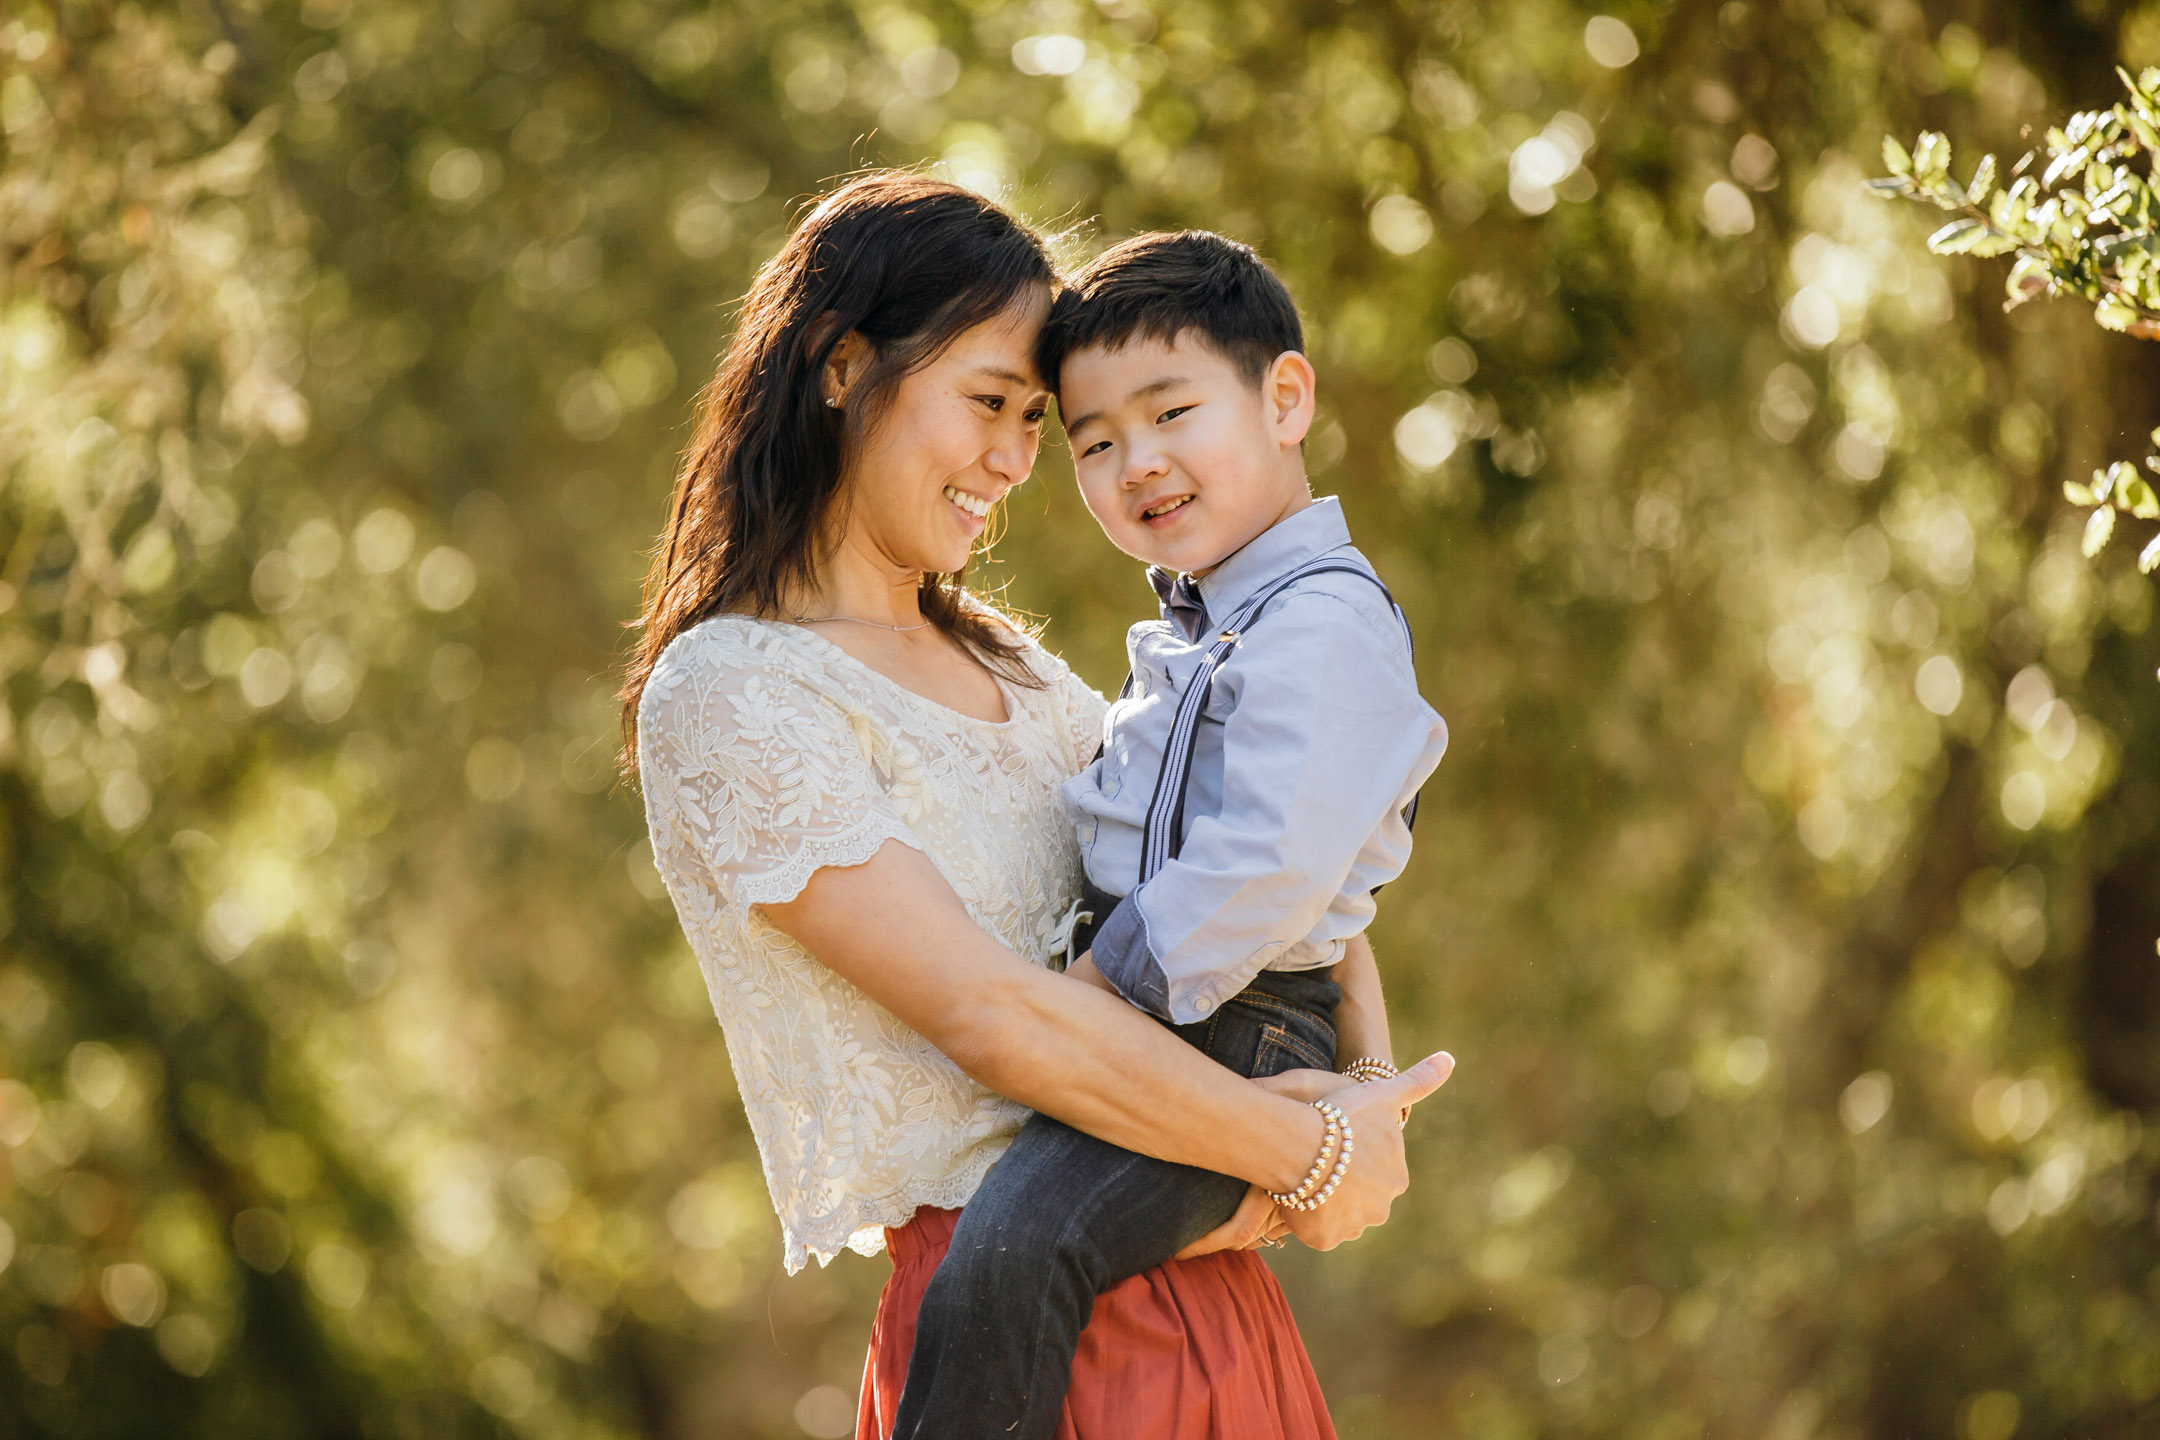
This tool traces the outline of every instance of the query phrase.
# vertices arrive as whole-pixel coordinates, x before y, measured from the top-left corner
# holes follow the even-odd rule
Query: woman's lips
[[[944,498],[963,519],[970,530],[978,530],[986,526],[988,513],[994,502],[947,484],[943,490]]]

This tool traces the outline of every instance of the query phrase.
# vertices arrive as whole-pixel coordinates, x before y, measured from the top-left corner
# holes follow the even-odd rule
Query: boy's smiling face
[[[1065,357],[1059,379],[1059,400],[1084,502],[1116,547],[1135,558],[1177,572],[1206,572],[1283,518],[1311,503],[1299,447],[1312,421],[1314,394],[1312,366],[1300,352],[1286,351],[1271,363],[1256,384],[1245,379],[1234,363],[1190,330],[1170,343],[1138,336],[1119,348],[1086,347]]]

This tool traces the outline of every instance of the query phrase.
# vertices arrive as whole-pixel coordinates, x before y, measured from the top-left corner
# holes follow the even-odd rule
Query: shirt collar
[[[1179,618],[1171,612],[1186,608],[1185,603],[1196,591],[1211,624],[1223,621],[1264,585],[1314,558],[1351,542],[1337,497],[1323,497],[1266,530],[1197,581],[1151,566],[1147,577],[1163,604],[1166,618]]]

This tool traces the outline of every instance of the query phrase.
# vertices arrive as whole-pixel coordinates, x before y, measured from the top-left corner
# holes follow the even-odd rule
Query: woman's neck
[[[841,616],[892,628],[912,626],[922,623],[919,597],[923,573],[893,564],[852,533],[835,546],[815,583],[802,597],[795,614],[811,619]]]

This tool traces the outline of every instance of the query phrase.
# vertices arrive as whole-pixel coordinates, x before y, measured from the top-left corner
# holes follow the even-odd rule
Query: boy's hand
[[[1325,1098],[1343,1088],[1345,1078],[1333,1072],[1301,1067],[1266,1077],[1255,1077],[1253,1083],[1268,1091],[1306,1103]]]
[[[1099,970],[1093,961],[1091,951],[1085,953],[1066,967],[1065,974],[1119,998],[1124,998]]]

